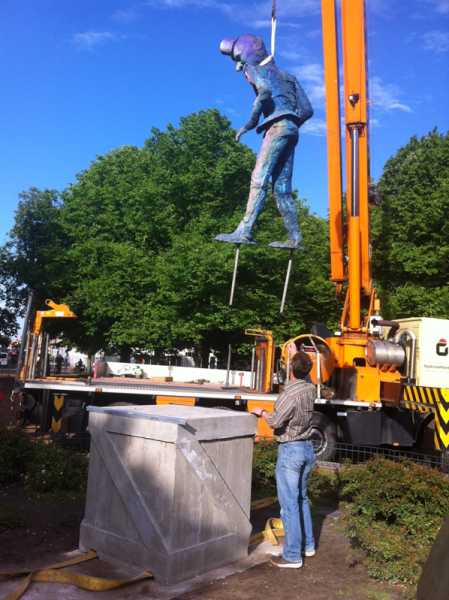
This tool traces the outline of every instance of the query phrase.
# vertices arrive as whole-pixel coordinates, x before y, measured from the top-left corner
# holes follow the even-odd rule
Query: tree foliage
[[[383,200],[382,207],[373,213],[374,271],[384,299],[385,317],[427,316],[449,318],[449,196],[449,134],[442,135],[435,130],[421,138],[413,137],[407,145],[399,150],[386,164],[379,185]]]
[[[129,348],[176,348],[195,346],[200,354],[207,355],[209,348],[224,350],[228,343],[242,343],[244,327],[272,328],[280,339],[293,335],[317,320],[327,321],[335,315],[336,305],[332,286],[328,281],[327,221],[309,213],[305,205],[298,201],[299,216],[304,236],[304,247],[296,252],[286,313],[280,318],[279,306],[289,252],[268,248],[268,243],[284,234],[283,226],[271,197],[263,214],[256,235],[260,243],[256,247],[242,247],[234,308],[227,307],[235,246],[214,242],[215,234],[233,229],[240,219],[246,203],[254,155],[247,147],[236,142],[229,121],[215,110],[207,110],[182,118],[179,127],[170,126],[164,131],[154,129],[142,148],[124,146],[97,158],[60,197],[54,192],[30,190],[23,206],[19,209],[9,248],[17,282],[41,289],[41,297],[51,296],[69,303],[78,316],[69,336],[79,347],[91,352],[100,348],[119,350],[125,357]]]
[[[9,238],[6,244],[0,248],[0,334],[7,338],[15,334],[18,328],[17,317],[22,316],[29,288],[33,289],[36,305],[41,305],[47,297],[60,298],[66,291],[64,267],[67,244],[60,222],[60,201],[58,192],[54,190],[40,190],[33,187],[19,195],[19,201],[15,216],[15,223],[9,234]]]

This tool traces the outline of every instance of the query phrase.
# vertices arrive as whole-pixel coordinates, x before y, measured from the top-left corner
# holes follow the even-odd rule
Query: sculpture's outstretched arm
[[[252,112],[248,121],[243,127],[248,131],[255,128],[258,124],[261,115],[263,110],[263,106],[265,102],[271,98],[271,92],[268,88],[263,88],[259,90],[255,100],[253,104]]]

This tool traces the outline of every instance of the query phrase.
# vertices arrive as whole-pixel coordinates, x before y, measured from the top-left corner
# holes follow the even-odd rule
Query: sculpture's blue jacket
[[[284,118],[290,119],[300,126],[313,115],[313,110],[310,102],[302,87],[293,75],[279,69],[272,58],[270,61],[263,65],[254,65],[246,64],[243,69],[245,76],[253,87],[257,95],[250,118],[243,129],[249,130],[255,128],[258,133],[264,131],[274,122]],[[265,119],[258,125],[262,113]]]

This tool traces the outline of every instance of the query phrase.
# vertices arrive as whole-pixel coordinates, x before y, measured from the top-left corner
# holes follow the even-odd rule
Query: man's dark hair
[[[293,357],[291,361],[291,369],[295,378],[302,379],[306,377],[312,369],[313,363],[310,357],[304,351],[300,350]]]

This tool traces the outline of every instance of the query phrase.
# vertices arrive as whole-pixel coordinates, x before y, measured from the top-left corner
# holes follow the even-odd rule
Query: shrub
[[[258,497],[276,495],[275,469],[277,457],[277,444],[272,442],[258,442],[254,447],[253,470],[253,496]],[[325,473],[315,469],[310,476],[308,489],[310,498],[313,504],[334,503],[338,502],[338,478],[332,473]]]
[[[314,469],[310,476],[308,487],[308,494],[312,504],[315,505],[319,504],[328,506],[333,505],[337,506],[339,501],[339,479],[338,474],[320,469]]]
[[[29,463],[25,479],[27,491],[31,494],[43,494],[47,493],[58,494],[68,494],[76,495],[84,493],[86,487],[88,462],[87,455],[50,444],[38,443],[34,444],[33,460]]]
[[[374,459],[365,464],[347,467],[340,472],[341,488],[341,498],[347,502],[345,509],[346,530],[354,545],[363,549],[366,554],[366,565],[370,574],[380,579],[416,584],[419,578],[421,567],[427,556],[444,518],[449,515],[449,482],[446,477],[434,471],[407,461],[397,463],[383,459]]]
[[[0,428],[0,484],[7,484],[19,481],[24,474],[27,467],[31,459],[33,451],[33,444],[25,434],[19,430],[14,429]]]
[[[254,495],[264,494],[269,495],[275,494],[276,483],[275,482],[275,468],[277,456],[277,444],[270,442],[259,442],[254,445],[253,463],[252,480]]]

